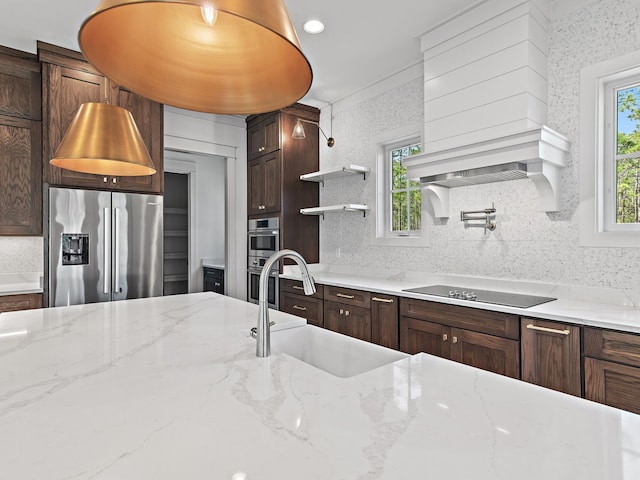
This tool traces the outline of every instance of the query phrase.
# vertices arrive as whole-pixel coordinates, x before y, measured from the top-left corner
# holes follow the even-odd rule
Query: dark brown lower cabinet
[[[521,352],[522,380],[558,391],[578,396],[582,396],[580,341],[581,327],[552,321],[521,317]]]
[[[584,327],[584,354],[585,398],[614,407],[640,414],[640,335],[629,333]]]
[[[42,306],[42,294],[27,294],[5,295],[0,296],[0,313],[5,312],[23,310],[41,308]]]
[[[400,345],[403,352],[413,354],[421,352],[427,353],[514,378],[520,378],[519,345],[517,341],[463,329],[455,328],[432,322],[404,317],[400,317]]]
[[[371,338],[372,342],[383,346],[397,350],[399,349],[398,301],[398,297],[388,295],[384,294],[372,293],[370,306],[371,310],[371,323],[372,327]]]
[[[585,398],[617,408],[640,414],[640,368],[591,358],[585,358]]]
[[[356,338],[371,342],[371,314],[370,309],[331,301],[324,301],[324,327],[330,330]]]
[[[412,354],[423,352],[435,355],[496,373],[515,378],[520,378],[519,332],[517,316],[475,309],[406,298],[400,298],[400,350]]]
[[[316,326],[323,327],[324,325],[323,312],[323,300],[309,296],[299,295],[287,292],[281,292],[280,297],[280,310],[306,319],[308,323]]]

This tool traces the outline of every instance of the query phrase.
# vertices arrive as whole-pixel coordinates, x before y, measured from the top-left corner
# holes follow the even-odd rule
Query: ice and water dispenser
[[[89,265],[89,234],[74,234],[62,233],[62,265]]]

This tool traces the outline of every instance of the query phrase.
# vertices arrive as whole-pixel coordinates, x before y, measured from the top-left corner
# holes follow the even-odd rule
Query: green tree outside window
[[[640,106],[638,102],[640,96],[639,85],[617,90],[617,111],[616,174],[616,224],[640,223]]]
[[[414,180],[408,180],[406,168],[403,163],[404,158],[421,152],[421,144],[417,143],[390,150],[390,196],[391,194],[390,205],[391,209],[390,216],[391,220],[390,225],[391,232],[397,234],[416,232],[421,229],[421,192],[419,182]]]

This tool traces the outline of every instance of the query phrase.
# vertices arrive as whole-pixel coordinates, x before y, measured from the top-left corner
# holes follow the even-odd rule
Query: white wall
[[[548,126],[568,137],[571,142],[571,150],[562,177],[561,211],[551,214],[537,212],[537,193],[531,181],[523,180],[450,189],[450,218],[445,221],[435,220],[432,215],[425,219],[430,233],[429,247],[388,247],[372,245],[371,236],[375,214],[363,218],[360,214],[344,213],[328,215],[320,223],[320,258],[323,263],[385,268],[395,271],[419,271],[537,281],[571,285],[609,287],[638,291],[640,287],[640,248],[597,248],[579,247],[577,226],[579,151],[579,91],[580,68],[640,48],[640,0],[600,0],[552,21],[549,47]],[[331,151],[321,146],[321,169],[355,162],[375,169],[374,140],[386,131],[423,121],[423,97],[422,78],[416,78],[367,99],[361,92],[356,103],[347,100],[333,105],[333,134],[337,144]],[[375,205],[375,179],[372,174],[365,182],[355,177],[328,182],[321,190],[321,204],[350,202]],[[484,236],[482,229],[465,229],[459,219],[459,211],[489,208],[494,201],[497,211],[497,230]],[[322,111],[323,128],[328,125],[329,107]]]

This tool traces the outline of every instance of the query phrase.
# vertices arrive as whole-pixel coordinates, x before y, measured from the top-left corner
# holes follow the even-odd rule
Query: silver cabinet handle
[[[458,338],[455,336],[453,336],[452,339],[452,343],[455,344],[458,342]]]
[[[379,298],[374,296],[371,300],[383,303],[392,303],[395,301],[392,299],[387,299]]]
[[[120,235],[119,226],[119,211],[120,209],[116,207],[114,210],[115,211],[114,224],[114,257],[115,257],[114,261],[115,265],[114,269],[115,283],[114,293],[119,293],[120,289],[119,277],[120,269],[120,244],[119,233]]]
[[[302,311],[306,311],[308,309],[305,307],[301,307],[297,305],[293,305],[292,308],[298,310]]]
[[[538,331],[542,331],[542,332],[558,334],[567,336],[570,334],[570,330],[566,329],[562,330],[543,327],[538,326],[531,324],[527,324],[526,327],[528,329]]]
[[[291,287],[294,289],[299,290],[304,290],[304,287],[295,285]]]
[[[350,299],[354,299],[354,295],[350,295],[339,293],[337,293],[336,296],[342,298]]]
[[[446,334],[442,334],[442,339],[443,341],[447,341],[448,339],[448,335]]]
[[[104,258],[103,273],[104,271],[103,290],[103,294],[109,294],[110,290],[110,265],[111,239],[110,235],[111,227],[111,213],[109,208],[104,208],[103,210],[104,220],[103,218],[104,230],[103,234],[104,242]]]

